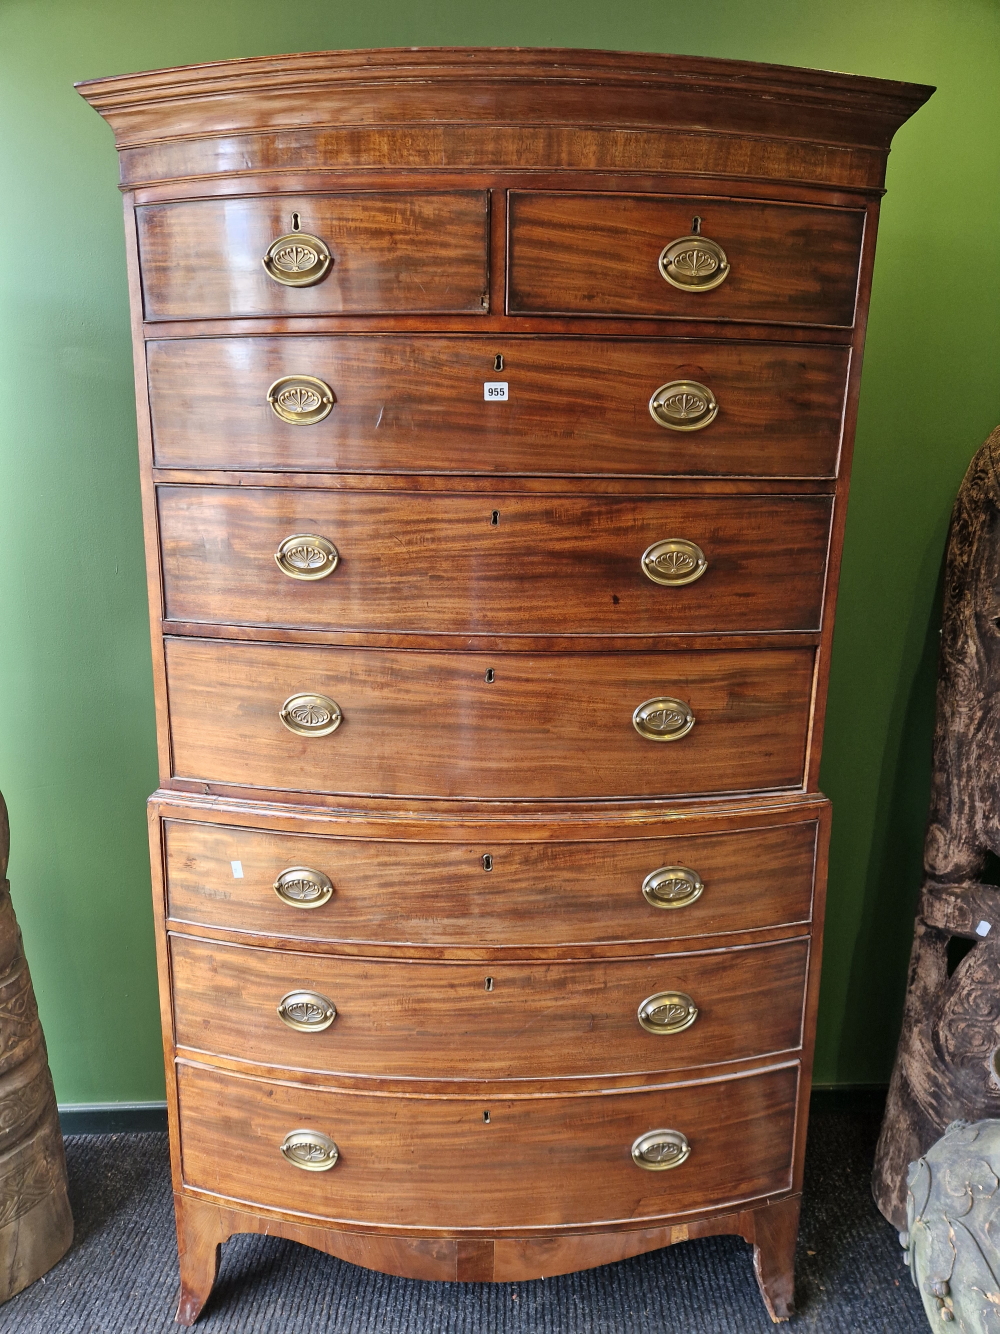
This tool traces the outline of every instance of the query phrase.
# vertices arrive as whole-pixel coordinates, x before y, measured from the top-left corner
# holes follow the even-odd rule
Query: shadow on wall
[[[915,914],[923,873],[923,849],[929,801],[945,562],[946,535],[939,529],[928,543],[915,586],[924,589],[934,582],[935,592],[929,615],[924,601],[916,603],[907,626],[901,662],[915,664],[908,682],[902,676],[893,702],[879,783],[870,857],[865,878],[863,903],[846,995],[845,1012],[869,1017],[869,1023],[844,1026],[837,1062],[838,1068],[891,1069],[900,1030],[907,968],[911,944],[910,920]],[[946,531],[951,513],[950,505],[943,521]]]

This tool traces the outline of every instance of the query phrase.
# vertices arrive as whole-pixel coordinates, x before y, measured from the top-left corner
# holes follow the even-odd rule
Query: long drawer
[[[684,834],[673,837],[511,843],[502,836],[463,842],[412,842],[299,835],[170,818],[163,821],[167,915],[172,921],[290,939],[483,948],[598,942],[656,941],[808,923],[811,917],[817,827],[815,819],[715,834]]]
[[[648,1220],[774,1195],[791,1187],[796,1065],[750,1076],[658,1090],[520,1099],[405,1097],[352,1094],[237,1077],[183,1061],[177,1065],[182,1179],[187,1186],[246,1203],[377,1228],[462,1230],[539,1228],[619,1222],[637,1226]],[[685,1160],[666,1170],[644,1170],[633,1161],[632,1148],[643,1136],[662,1129],[683,1133],[691,1150]],[[291,1131],[313,1132],[297,1150],[329,1163],[334,1154],[315,1132],[335,1143],[339,1155],[330,1170],[303,1170],[286,1160],[280,1149]]]
[[[239,197],[140,206],[136,213],[145,320],[281,315],[328,315],[360,313],[459,312],[482,315],[487,307],[488,194],[481,191],[429,192],[411,191]]]
[[[310,792],[514,799],[679,795],[800,787],[802,782],[813,679],[813,649],[611,654],[485,654],[331,648],[167,638],[165,646],[173,773],[177,777],[239,786]],[[676,737],[666,742],[641,736],[634,723],[636,709],[646,709],[646,732]],[[322,735],[297,735],[279,716],[295,727],[333,728]]]
[[[680,631],[812,630],[820,626],[832,498],[715,497],[627,500],[575,495],[553,497],[428,495],[232,487],[162,486],[157,489],[166,617],[218,624],[464,634],[658,634]]]
[[[171,934],[170,947],[177,1046],[269,1066],[343,1074],[428,1079],[526,1079],[671,1072],[799,1048],[808,944],[805,939],[734,949],[636,959],[476,964],[363,959],[242,947]]]
[[[865,214],[861,209],[839,209],[747,200],[724,200],[707,197],[512,191],[509,197],[508,310],[520,314],[558,313],[752,321],[849,327],[853,324]],[[678,240],[686,241],[673,265],[664,257],[668,270],[674,268],[677,284],[662,275],[661,258],[665,249]]]
[[[160,467],[199,469],[259,469],[397,473],[731,475],[770,477],[832,477],[837,470],[850,352],[845,347],[763,342],[520,337],[338,335],[154,340],[146,344],[155,462]],[[708,391],[717,408],[714,416],[678,416],[672,425],[660,425],[650,411],[650,399],[662,386],[690,382]],[[506,384],[506,399],[488,401],[486,384]]]

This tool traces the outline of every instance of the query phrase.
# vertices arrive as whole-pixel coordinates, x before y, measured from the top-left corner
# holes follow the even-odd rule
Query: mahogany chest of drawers
[[[737,1233],[752,1244],[762,1293],[775,1320],[789,1315],[817,989],[829,808],[816,786],[835,594],[879,198],[891,134],[930,94],[925,87],[725,61],[584,51],[426,50],[274,57],[94,81],[80,91],[115,128],[125,194],[161,769],[149,808],[184,1324],[195,1321],[215,1281],[220,1244],[237,1231],[270,1231],[395,1275],[504,1282],[569,1272],[713,1232]]]

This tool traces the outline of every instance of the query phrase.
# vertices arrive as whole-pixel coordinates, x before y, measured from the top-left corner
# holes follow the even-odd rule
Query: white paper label
[[[991,923],[984,920],[981,920],[978,924],[976,930],[976,934],[981,937],[984,937],[988,935],[991,929]]]
[[[231,862],[233,878],[244,878],[244,874],[241,861],[235,860]]]
[[[484,382],[484,400],[489,401],[504,401],[508,400],[508,382]]]

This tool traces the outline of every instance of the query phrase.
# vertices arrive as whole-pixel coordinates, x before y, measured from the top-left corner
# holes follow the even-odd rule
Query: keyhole
[[[491,516],[491,521],[490,519],[491,526],[498,526],[500,517],[500,510],[493,510]]]
[[[503,355],[499,353],[495,355],[494,362],[494,371],[502,371],[504,368],[504,360]]]
[[[494,981],[493,977],[485,977],[484,990],[491,993],[494,988]]]
[[[490,1124],[490,1114],[489,1110],[484,1110],[483,1115],[483,1120],[485,1124]]]
[[[495,678],[495,673],[493,668],[486,669],[485,678],[486,683],[493,683]]]
[[[700,234],[702,220],[700,216],[695,216],[692,221],[692,234],[696,236]]]
[[[300,230],[300,216],[298,212],[293,212],[292,217],[292,230],[296,232]]]
[[[483,869],[486,873],[492,871],[493,867],[493,859],[491,854],[483,854],[482,861]]]

